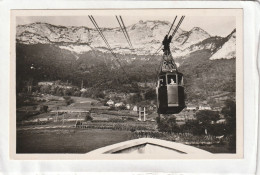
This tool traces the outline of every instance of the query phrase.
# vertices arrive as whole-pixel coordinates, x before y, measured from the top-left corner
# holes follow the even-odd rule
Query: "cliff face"
[[[118,63],[108,50],[104,42],[96,30],[88,27],[62,26],[57,26],[45,23],[32,23],[34,24],[22,25],[17,26],[16,40],[17,44],[17,75],[22,81],[31,75],[29,68],[33,63],[36,68],[35,73],[35,79],[40,80],[68,80],[78,85],[83,80],[90,86],[95,86],[98,80],[106,80],[108,88],[113,85],[108,84],[116,78],[123,79],[126,75],[116,72],[116,69],[120,70]],[[210,36],[207,32],[197,26],[189,31],[185,31],[179,28],[173,39],[171,46],[172,55],[179,66],[179,70],[183,73],[186,81],[185,86],[188,99],[192,100],[201,98],[204,100],[219,93],[228,92],[235,93],[235,69],[236,47],[236,30],[232,31],[227,37]],[[118,56],[122,65],[127,72],[131,80],[138,82],[154,82],[158,68],[161,59],[162,51],[156,56],[152,55],[159,48],[165,35],[168,31],[171,23],[163,21],[141,21],[137,23],[126,27],[134,48],[132,52],[120,28],[102,28],[103,33],[113,50]]]

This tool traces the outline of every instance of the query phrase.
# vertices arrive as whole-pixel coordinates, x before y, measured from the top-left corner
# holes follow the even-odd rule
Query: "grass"
[[[25,130],[17,131],[17,143],[16,147],[17,149],[17,153],[80,153],[86,153],[93,150],[106,146],[117,143],[129,140],[136,139],[133,133],[129,131],[125,131],[102,129],[78,129],[72,128],[70,129],[52,129],[30,130]],[[211,145],[190,145],[213,153],[235,153],[235,150],[230,150],[227,145],[220,145],[215,144]]]
[[[88,124],[89,129],[78,129],[74,128],[60,129],[43,129],[21,130],[17,130],[17,153],[86,153],[98,148],[136,138],[135,134],[130,131],[149,131],[147,132],[156,131],[157,126],[155,122],[140,122],[136,121],[138,117],[136,113],[131,114],[129,110],[114,111],[103,109],[95,109],[93,115],[94,121],[89,123]],[[93,107],[99,107],[95,100],[89,98],[79,97],[72,97],[75,102],[73,105],[68,106],[64,105],[64,100],[54,96],[43,96],[52,99],[42,103],[49,106],[49,110],[56,110],[58,106],[63,109],[69,109],[73,110],[78,108],[83,109]],[[78,118],[77,115],[72,113],[64,115],[65,122],[60,121],[56,122],[53,122],[53,118],[57,114],[48,112],[33,116],[29,116],[30,113],[26,113],[29,120],[45,119],[50,118],[50,121],[44,126],[71,126],[75,125],[75,121],[68,121],[65,119],[84,119],[84,114]],[[214,153],[233,153],[235,150],[229,150],[226,145],[196,145],[194,146]],[[31,106],[26,106],[19,108],[31,111],[38,111]],[[155,119],[156,113],[147,115],[147,119]],[[20,111],[17,115],[18,119],[23,118]],[[160,136],[159,138],[167,140],[173,140],[168,138]],[[59,114],[59,119],[63,119],[63,116]],[[93,106],[88,102],[94,102]],[[173,141],[181,142],[181,140],[175,140]],[[29,125],[24,127],[33,127]],[[37,122],[33,126],[37,126]],[[22,127],[23,125],[17,127]]]
[[[201,149],[214,153],[236,153],[236,150],[234,149],[229,149],[229,146],[227,144],[223,145],[220,145],[215,144],[211,145],[190,145],[196,147],[200,149]]]
[[[132,133],[128,131],[118,131],[110,130],[90,129],[92,130],[84,129],[76,129],[73,128],[69,129],[49,129],[37,130],[17,131],[17,153],[86,153],[95,149],[109,145],[128,140],[132,140]]]

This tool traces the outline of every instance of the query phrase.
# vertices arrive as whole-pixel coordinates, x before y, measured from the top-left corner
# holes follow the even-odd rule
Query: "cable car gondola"
[[[159,74],[158,74],[156,91],[157,97],[157,106],[158,114],[175,114],[179,113],[186,107],[185,104],[184,90],[183,75],[182,73],[178,72],[177,67],[171,54],[170,49],[170,44],[172,39],[174,35],[177,31],[185,16],[181,17],[181,18],[172,35],[168,37],[168,35],[170,32],[169,30],[168,34],[164,37],[163,44],[164,48],[163,50],[164,52],[162,60],[163,60],[161,65]],[[175,19],[172,25],[173,26]],[[169,29],[171,30],[172,27]]]
[[[180,112],[185,108],[184,91],[183,74],[179,72],[175,69],[163,71],[163,66],[169,66],[169,63],[165,62],[164,62],[162,66],[161,65],[162,68],[158,76],[158,80],[156,90],[157,98],[158,114],[175,114]]]

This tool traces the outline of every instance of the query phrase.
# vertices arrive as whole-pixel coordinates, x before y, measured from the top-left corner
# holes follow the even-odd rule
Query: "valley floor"
[[[102,147],[136,138],[136,134],[130,131],[125,131],[106,129],[89,129],[67,128],[60,128],[58,129],[47,129],[23,130],[17,131],[17,153],[79,153],[85,153]],[[212,144],[210,145],[190,145],[208,151],[212,153],[234,153],[234,151],[228,149],[227,145]]]
[[[76,97],[72,97],[74,104],[66,105],[61,97],[48,95],[44,95],[37,100],[40,101],[37,106],[44,105],[48,106],[48,111],[37,114],[38,108],[28,105],[17,108],[16,151],[18,153],[86,153],[93,150],[116,143],[138,138],[149,137],[178,142],[194,146],[208,151],[214,153],[234,153],[234,150],[229,150],[226,141],[220,144],[219,140],[212,136],[195,136],[185,133],[181,134],[175,133],[163,133],[158,131],[155,119],[157,116],[156,111],[150,112],[147,117],[147,121],[138,121],[138,113],[128,110],[111,110],[106,106],[101,105],[98,101],[88,98]],[[92,121],[86,121],[86,113],[72,112],[71,111],[92,111],[91,113]],[[70,112],[63,112],[57,113],[57,111],[68,111]],[[41,101],[45,98],[44,102]]]

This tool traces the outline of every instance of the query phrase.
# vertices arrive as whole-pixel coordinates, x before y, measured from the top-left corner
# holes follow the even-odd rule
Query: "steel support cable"
[[[172,34],[172,38],[173,38],[177,31],[184,18],[184,16],[182,16],[180,20]],[[157,54],[160,52],[162,45],[161,45],[154,54],[156,55]],[[169,31],[168,36],[170,32],[171,31]]]
[[[124,30],[124,29],[119,20],[117,16],[116,17],[116,18],[123,33],[130,47],[131,47],[131,45],[128,39],[127,35]]]
[[[177,16],[176,16],[169,30],[167,35],[169,35],[170,32],[177,18]],[[162,46],[162,44],[156,51],[154,54],[155,55],[159,52]]]
[[[181,24],[184,18],[184,16],[182,16],[177,25],[174,31],[173,30],[172,36],[174,36],[177,31],[179,28],[179,27]]]
[[[95,26],[100,35],[106,44],[109,49],[112,50],[112,49],[109,44],[104,35],[103,34],[103,33],[98,25],[95,20],[93,16],[90,16],[90,18],[92,22]]]
[[[183,16],[182,16],[174,30],[173,29],[172,36],[174,36],[177,31],[178,30],[183,18]]]
[[[155,55],[159,53],[161,49],[161,47],[164,45],[160,45],[160,46],[156,51],[154,54]]]
[[[182,16],[180,20],[172,34],[172,38],[173,38],[177,31],[180,25],[185,17],[186,16]],[[162,45],[161,45],[154,54],[154,55],[158,54],[161,49]],[[168,35],[170,32],[169,30],[169,32]],[[175,23],[175,20],[174,21]]]
[[[104,41],[108,48],[112,54],[113,56],[117,58],[115,54],[112,50],[112,49],[109,44],[105,37],[100,29],[98,25],[93,17],[94,16],[89,16],[89,17],[91,20],[93,24],[97,30]]]
[[[131,48],[134,49],[129,35],[127,31],[126,27],[121,16],[120,15],[121,21],[122,23],[126,34],[131,45]]]
[[[116,60],[121,68],[122,68],[123,72],[127,75],[127,74],[123,67],[121,63],[118,59],[119,59],[114,52],[113,52],[111,47],[105,37],[100,29],[100,28],[96,22],[93,16],[92,17],[91,15],[92,19],[96,25],[97,29],[98,31],[99,29],[100,36],[101,34],[104,41],[105,41],[110,51],[116,59]]]
[[[92,15],[91,18],[90,18],[92,22],[98,31],[104,41],[107,46],[109,50],[115,58],[117,58],[116,54],[113,52],[111,47],[103,34],[100,28],[93,17]]]
[[[116,17],[116,18],[123,33],[130,47],[131,47],[131,46],[128,39],[123,27],[120,22],[117,16]]]
[[[171,26],[167,35],[169,35],[172,28],[177,18],[177,16],[176,16]]]
[[[93,24],[98,31],[102,38],[106,44],[108,48],[112,54],[116,59],[116,60],[123,71],[126,75],[127,75],[126,71],[125,71],[120,62],[118,59],[118,58],[114,52],[113,53],[112,49],[106,39],[99,27],[95,20],[93,16],[92,15],[88,17],[90,18],[90,19]]]
[[[95,52],[97,51],[92,47],[91,47],[89,43],[88,45],[91,49],[96,57],[98,57],[98,56]],[[104,57],[103,59],[105,63],[106,69],[109,70],[107,61]]]
[[[178,29],[179,29],[179,25],[180,26],[182,22],[185,17],[186,16],[182,16],[178,24],[172,34],[172,38],[173,38],[175,34],[176,34]]]
[[[131,45],[132,49],[134,49],[132,44],[128,33],[126,29],[125,25],[121,16],[119,16],[123,25],[125,32]]]
[[[89,16],[90,19],[92,23],[102,38],[107,46],[108,46],[106,41],[101,33],[99,28],[95,22],[94,21],[94,17],[92,20],[92,16]]]
[[[108,72],[109,72],[108,64],[106,59],[104,57],[103,59],[105,63],[105,66]],[[89,45],[91,44],[87,44],[91,49],[96,57],[98,57],[98,56],[95,52],[97,51]]]
[[[172,39],[174,37],[177,32],[177,31],[179,28],[182,22],[185,17],[186,16],[182,16],[177,25],[171,36],[172,36]]]
[[[95,52],[97,51],[92,47],[91,48],[90,44],[87,44],[91,49],[96,57],[98,57]],[[109,70],[107,61],[104,57],[103,60],[104,60],[107,70]],[[93,22],[92,22],[96,29],[99,30],[97,28]],[[103,38],[102,35],[101,37]],[[98,31],[98,32],[99,32],[100,31]]]
[[[102,34],[99,28],[92,18],[93,17],[89,16],[90,19],[96,29],[105,43],[107,46],[109,50],[110,50],[110,49],[106,40]]]

